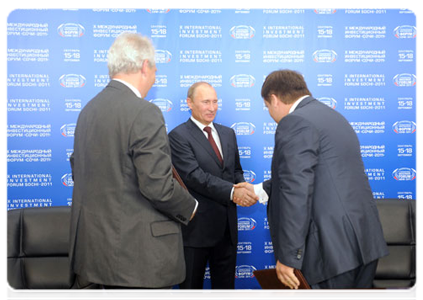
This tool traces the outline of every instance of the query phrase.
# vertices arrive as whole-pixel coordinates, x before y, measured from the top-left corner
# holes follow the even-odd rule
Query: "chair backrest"
[[[47,208],[29,208],[13,210],[8,211],[8,234],[7,238],[8,274],[8,282],[11,287],[17,289],[62,289],[95,287],[86,282],[82,282],[71,270],[68,255],[70,212],[70,207],[51,207]]]
[[[383,230],[385,239],[388,245],[390,255],[380,259],[378,265],[374,281],[374,288],[407,288],[411,287],[415,284],[416,276],[416,245],[415,204],[415,200],[391,199],[378,199],[376,201]]]

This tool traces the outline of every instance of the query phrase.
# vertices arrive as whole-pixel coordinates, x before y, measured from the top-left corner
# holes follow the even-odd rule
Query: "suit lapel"
[[[219,166],[221,166],[220,162],[215,153],[204,133],[200,130],[200,128],[189,119],[186,123],[189,130],[192,136],[207,152]]]
[[[213,123],[215,128],[218,133],[222,150],[223,160],[223,165],[225,165],[229,157],[228,148],[229,143],[228,139],[229,137],[223,133],[222,127],[217,124]]]

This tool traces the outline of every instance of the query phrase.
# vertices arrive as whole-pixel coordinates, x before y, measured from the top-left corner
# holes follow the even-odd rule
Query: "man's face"
[[[268,99],[270,100],[269,101],[265,100],[264,101],[266,107],[267,107],[269,114],[276,123],[280,122],[276,115],[276,110],[274,106],[273,104],[272,106],[272,101],[274,101],[272,97]]]
[[[194,94],[193,99],[187,97],[187,103],[192,112],[193,117],[200,122],[205,125],[209,125],[214,119],[216,115],[218,108],[218,101],[216,92],[212,86],[206,85],[201,85],[196,88]]]
[[[289,110],[292,105],[293,104],[286,104],[281,101],[276,95],[272,94],[269,98],[268,101],[266,100],[263,101],[268,109],[270,115],[274,120],[277,123],[279,123],[281,119],[288,115],[289,114]]]

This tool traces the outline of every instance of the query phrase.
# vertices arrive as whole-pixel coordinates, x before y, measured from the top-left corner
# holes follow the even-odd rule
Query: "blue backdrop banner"
[[[10,13],[7,23],[7,92],[8,124],[7,128],[8,194],[7,209],[71,205],[73,184],[69,160],[73,147],[74,132],[78,115],[86,103],[109,83],[107,64],[107,52],[116,36],[125,31],[138,32],[151,38],[156,49],[157,74],[155,83],[146,98],[162,109],[168,132],[191,116],[185,98],[189,86],[198,81],[207,81],[216,89],[219,100],[219,110],[215,121],[234,129],[237,135],[240,157],[246,180],[252,183],[259,183],[271,177],[270,166],[273,152],[276,123],[271,119],[260,95],[261,86],[266,76],[274,70],[288,68],[301,72],[314,96],[346,117],[359,137],[364,164],[375,198],[416,199],[416,17],[410,10],[361,9],[238,9],[123,9],[49,10],[16,10]],[[238,208],[239,235],[236,288],[259,288],[253,270],[275,267],[265,205],[258,204],[249,208]],[[206,287],[210,286],[210,274],[206,271]]]

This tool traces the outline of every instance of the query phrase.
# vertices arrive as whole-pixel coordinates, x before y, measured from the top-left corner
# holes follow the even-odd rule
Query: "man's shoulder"
[[[296,136],[306,130],[312,129],[313,131],[319,127],[319,122],[317,122],[306,113],[304,113],[304,107],[301,112],[297,111],[297,110],[281,119],[277,126],[275,134],[275,140],[290,140],[294,136]]]
[[[230,131],[234,131],[231,127],[217,123],[213,123],[213,125],[216,129],[217,130],[221,129],[220,130]]]
[[[289,114],[286,118],[290,120],[290,122],[295,122],[294,120],[305,123],[312,124],[317,127],[324,126],[328,124],[334,124],[331,126],[338,126],[335,124],[349,123],[346,119],[340,112],[324,103],[316,99],[310,103],[299,109],[296,109],[293,113]]]
[[[215,123],[214,124],[214,125],[217,131],[224,134],[235,134],[235,132],[232,128],[221,124]]]
[[[161,114],[160,108],[156,105],[142,98],[140,98],[135,95],[127,88],[116,88],[109,85],[88,102],[81,112],[80,116],[85,116],[91,119],[91,116],[100,114],[106,116],[113,114],[117,116],[123,116],[127,122],[132,122],[137,118],[147,119],[154,118]]]
[[[119,103],[119,105],[135,105],[139,106],[141,105],[145,105],[149,102],[144,99],[141,99],[134,94],[130,89],[123,84],[115,81],[111,81],[108,85],[95,96],[93,97],[91,101],[102,101],[105,106],[107,101],[110,101],[114,103]]]
[[[233,129],[225,125],[218,123],[213,123],[213,124],[216,128],[220,128],[226,130],[231,130]]]
[[[189,121],[185,121],[187,122],[184,122],[175,127],[174,129],[169,132],[169,135],[182,134],[182,135],[187,132],[189,125]]]

